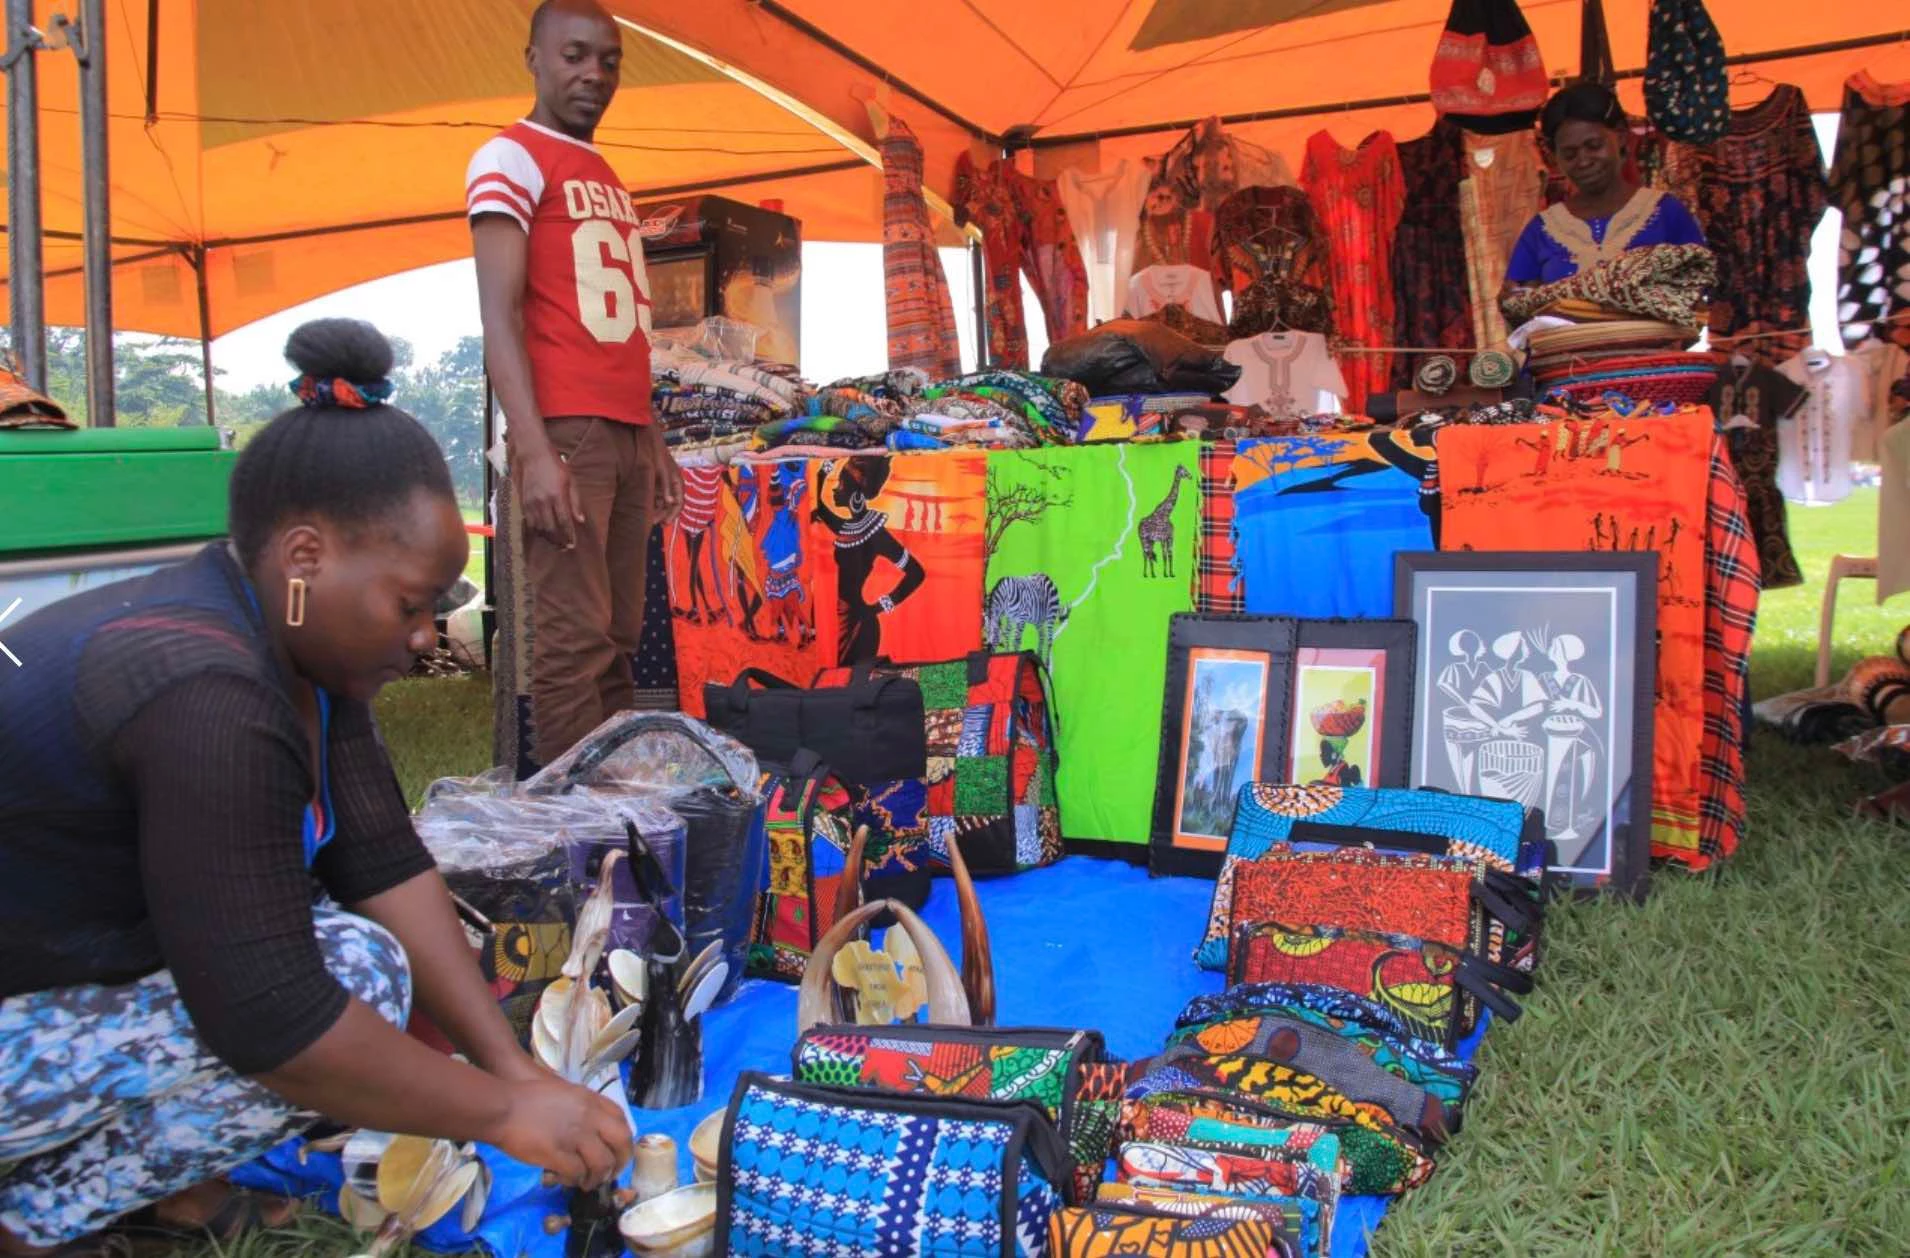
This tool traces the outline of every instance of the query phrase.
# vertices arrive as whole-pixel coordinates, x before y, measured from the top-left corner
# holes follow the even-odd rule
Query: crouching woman
[[[230,1237],[249,1224],[278,1222],[286,1204],[238,1193],[217,1178],[324,1117],[346,1125],[491,1144],[580,1185],[606,1180],[628,1157],[628,1125],[613,1103],[557,1079],[522,1053],[481,976],[438,872],[414,832],[368,703],[435,643],[434,604],[466,566],[467,541],[442,452],[415,419],[386,403],[392,348],[369,324],[329,319],[300,327],[287,343],[301,405],[274,419],[243,451],[231,475],[230,541],[211,544],[188,562],[76,595],[37,611],[5,636],[25,667],[0,662],[0,1178],[0,1254],[112,1252],[125,1224]],[[450,1060],[403,1033],[413,996],[471,1063]]]

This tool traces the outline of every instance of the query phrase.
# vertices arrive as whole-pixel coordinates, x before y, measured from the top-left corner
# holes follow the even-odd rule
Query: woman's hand
[[[547,1074],[539,1078],[511,1083],[509,1111],[486,1140],[512,1157],[556,1174],[567,1184],[591,1190],[614,1177],[632,1158],[632,1137],[627,1119],[614,1103],[604,1097]]]

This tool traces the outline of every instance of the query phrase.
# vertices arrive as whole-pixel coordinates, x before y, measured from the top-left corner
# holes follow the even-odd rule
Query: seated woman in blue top
[[[1573,190],[1566,200],[1543,211],[1526,225],[1511,254],[1504,291],[1552,283],[1633,249],[1665,244],[1705,244],[1705,231],[1681,202],[1668,194],[1631,183],[1623,175],[1629,132],[1624,111],[1614,93],[1603,85],[1584,83],[1561,89],[1547,103],[1541,115],[1541,131],[1556,166],[1569,178]]]
[[[0,1256],[123,1254],[127,1228],[228,1241],[248,1224],[281,1222],[287,1204],[238,1192],[216,1178],[324,1118],[350,1126],[491,1144],[577,1184],[604,1181],[630,1156],[629,1122],[611,1101],[558,1079],[521,1050],[484,979],[432,858],[416,835],[372,716],[371,699],[435,643],[434,604],[465,567],[468,545],[442,450],[414,418],[385,403],[393,349],[368,323],[328,319],[300,327],[287,343],[302,404],[276,418],[240,453],[230,478],[230,541],[213,542],[188,562],[80,593],[37,610],[5,635],[26,668],[0,665],[0,1059]],[[467,1060],[449,1059],[402,1031],[414,997]]]

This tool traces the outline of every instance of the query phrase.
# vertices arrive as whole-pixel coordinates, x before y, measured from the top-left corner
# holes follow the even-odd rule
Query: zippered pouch
[[[1240,1056],[1273,1061],[1326,1082],[1356,1103],[1375,1105],[1386,1112],[1397,1126],[1410,1130],[1435,1143],[1442,1143],[1456,1127],[1460,1098],[1449,1101],[1430,1090],[1386,1070],[1360,1046],[1300,1021],[1277,1022],[1269,1018],[1218,1024],[1203,1037],[1171,1045],[1146,1065],[1148,1069],[1186,1059]]]
[[[1412,1035],[1454,1048],[1476,1027],[1480,1003],[1509,1021],[1519,1018],[1522,1009],[1505,991],[1530,992],[1531,975],[1486,961],[1470,951],[1414,936],[1322,925],[1263,922],[1243,927],[1233,942],[1230,983],[1301,983],[1331,986],[1371,999],[1394,1011]]]
[[[1098,1031],[1045,1028],[978,1028],[904,1024],[881,1029],[839,1024],[814,1028],[800,1036],[792,1052],[792,1075],[798,1082],[896,1093],[1032,1102],[1040,1106],[1061,1133],[1073,1164],[1068,1179],[1070,1202],[1089,1200],[1110,1154],[1120,1094],[1101,1082],[1096,1067],[1106,1064],[1106,1044]]]
[[[1036,1103],[893,1095],[874,1091],[825,1088],[745,1071],[736,1084],[724,1122],[718,1177],[716,1235],[724,1253],[829,1258],[842,1253],[923,1255],[927,1258],[1039,1258],[1046,1250],[1050,1217],[1060,1207],[1070,1161],[1050,1121]]]
[[[1252,1149],[1245,1146],[1191,1140],[1181,1143],[1135,1141],[1124,1144],[1116,1155],[1116,1177],[1122,1182],[1147,1187],[1234,1197],[1293,1197],[1319,1201],[1330,1218],[1330,1207],[1338,1202],[1343,1169],[1338,1138],[1329,1132],[1312,1144]]]
[[[1320,1225],[1318,1203],[1293,1199],[1258,1198],[1244,1199],[1175,1192],[1109,1182],[1101,1187],[1093,1211],[1115,1211],[1127,1219],[1154,1218],[1194,1223],[1194,1229],[1169,1235],[1180,1248],[1147,1247],[1148,1231],[1098,1229],[1087,1234],[1087,1244],[1077,1249],[1051,1249],[1051,1254],[1100,1258],[1132,1254],[1164,1255],[1168,1258],[1228,1258],[1233,1255],[1275,1258],[1325,1258],[1329,1231]],[[1261,1229],[1236,1233],[1234,1228],[1251,1222],[1265,1225],[1266,1240]]]
[[[1208,1119],[1278,1132],[1311,1127],[1327,1128],[1339,1137],[1343,1167],[1343,1193],[1358,1195],[1393,1195],[1425,1183],[1436,1167],[1416,1137],[1387,1123],[1346,1119],[1298,1116],[1281,1104],[1224,1089],[1188,1088],[1178,1091],[1164,1091],[1124,1102],[1118,1137],[1121,1144],[1138,1138],[1137,1132],[1161,1133],[1154,1138],[1171,1140],[1176,1118],[1188,1119],[1188,1133],[1193,1120]]]
[[[1347,1036],[1378,1034],[1392,1038],[1401,1050],[1429,1064],[1476,1075],[1476,1068],[1440,1042],[1417,1035],[1400,1013],[1376,1000],[1339,988],[1313,983],[1280,982],[1233,985],[1223,992],[1191,998],[1176,1021],[1176,1029],[1264,1013],[1296,1015]]]
[[[1535,819],[1517,802],[1402,788],[1356,788],[1265,783],[1244,785],[1237,799],[1233,829],[1217,880],[1205,936],[1194,957],[1203,969],[1225,969],[1237,863],[1260,857],[1276,844],[1300,842],[1294,832],[1300,822],[1314,827],[1302,832],[1309,842],[1318,842],[1333,829],[1355,829],[1413,836],[1419,850],[1439,845],[1443,850],[1426,854],[1459,856],[1484,862],[1488,868],[1541,881],[1544,874],[1543,843],[1527,842]]]
[[[1208,1055],[1241,1052],[1270,1057],[1333,1082],[1354,1099],[1372,1101],[1398,1113],[1395,1104],[1406,1105],[1406,1094],[1392,1087],[1420,1089],[1445,1107],[1447,1132],[1456,1132],[1462,1108],[1478,1070],[1440,1050],[1436,1056],[1421,1055],[1420,1048],[1437,1048],[1422,1041],[1405,1041],[1346,1021],[1331,1026],[1325,1015],[1302,1009],[1219,1019],[1178,1029],[1169,1038],[1168,1049],[1191,1048]]]
[[[1481,950],[1486,935],[1483,911],[1475,903],[1473,869],[1454,858],[1398,855],[1354,848],[1300,852],[1287,845],[1277,845],[1258,858],[1236,864],[1229,937],[1237,936],[1243,927],[1270,920],[1297,921],[1418,936],[1466,949]]]

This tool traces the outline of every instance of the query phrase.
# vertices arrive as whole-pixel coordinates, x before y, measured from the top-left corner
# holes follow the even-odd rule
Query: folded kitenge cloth
[[[49,427],[68,429],[76,427],[67,417],[62,407],[46,396],[32,389],[17,375],[0,367],[0,428]]]
[[[1616,258],[1590,266],[1563,280],[1509,293],[1501,304],[1506,315],[1514,325],[1523,323],[1561,303],[1587,302],[1634,317],[1683,326],[1701,325],[1699,314],[1717,275],[1715,256],[1703,245],[1659,245],[1630,250]]]

